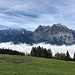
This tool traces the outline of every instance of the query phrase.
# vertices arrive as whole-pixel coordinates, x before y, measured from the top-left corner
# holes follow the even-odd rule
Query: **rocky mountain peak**
[[[23,42],[30,44],[35,43],[44,42],[52,44],[61,45],[65,44],[66,45],[70,45],[75,44],[75,31],[68,28],[60,23],[58,24],[54,24],[50,27],[51,26],[45,26],[39,25],[39,26],[34,32],[28,31],[24,29],[14,29],[0,30],[0,42],[7,42],[11,41],[15,43],[25,43]]]
[[[33,40],[37,41],[36,40],[39,42],[44,42],[44,41],[52,44],[56,44],[56,43],[60,45],[61,44],[72,44],[73,43],[75,38],[74,37],[75,32],[74,34],[75,31],[71,32],[73,31],[60,23],[58,24],[54,24],[50,27],[51,26],[41,26],[41,25],[35,30],[33,36],[34,34],[33,38],[36,38]]]
[[[53,24],[51,28],[53,32],[54,31],[64,31],[68,32],[69,30],[66,26],[61,24],[62,23],[57,23],[59,24]]]
[[[52,24],[55,26],[64,26],[60,23],[56,23],[58,24]]]
[[[38,33],[42,32],[46,32],[50,30],[51,29],[50,26],[45,26],[39,25],[39,27],[33,32],[38,32]]]

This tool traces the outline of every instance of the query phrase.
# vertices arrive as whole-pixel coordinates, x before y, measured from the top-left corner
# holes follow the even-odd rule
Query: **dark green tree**
[[[36,55],[37,57],[41,57],[42,49],[39,45],[36,49]]]
[[[36,56],[37,53],[36,48],[37,47],[32,47],[32,49],[30,53],[31,56]]]
[[[43,55],[44,58],[48,58],[48,53],[46,49],[47,48],[43,48],[44,57]]]
[[[48,58],[53,58],[52,52],[51,49],[48,49],[47,53],[48,51]]]
[[[67,61],[71,61],[71,58],[69,52],[67,50],[65,60]]]
[[[55,59],[59,59],[59,57],[60,53],[58,51],[54,56]]]
[[[59,58],[61,60],[65,60],[66,55],[64,54],[66,53],[60,53]]]
[[[61,60],[65,60],[65,55],[66,57],[65,53],[61,53],[57,52],[54,57],[56,59]]]

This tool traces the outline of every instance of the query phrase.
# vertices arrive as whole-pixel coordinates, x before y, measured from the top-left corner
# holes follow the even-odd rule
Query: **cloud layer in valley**
[[[69,1],[63,0],[56,0],[58,1],[54,0],[29,0],[31,1],[27,0],[10,0],[12,1],[8,0],[0,0],[1,1],[0,4],[0,25],[4,26],[1,28],[24,28],[28,30],[35,30],[38,26],[39,24],[46,25],[51,25],[55,23],[61,23],[66,25],[70,28],[75,29],[75,15],[74,17],[75,13],[75,1],[73,0],[67,0]]]
[[[39,46],[43,47],[42,46],[47,49],[51,48],[51,49],[53,53],[53,55],[57,52],[61,52],[59,53],[63,52],[61,53],[66,53],[67,51],[68,50],[72,58],[75,51],[75,45],[68,46],[64,45],[60,46],[48,44],[44,43],[40,43],[31,45],[24,43],[25,44],[20,43],[22,44],[14,44],[11,42],[7,42],[5,43],[0,43],[0,48],[7,48],[19,51],[23,52],[27,53],[25,52],[30,53],[31,50],[33,46],[35,47]]]

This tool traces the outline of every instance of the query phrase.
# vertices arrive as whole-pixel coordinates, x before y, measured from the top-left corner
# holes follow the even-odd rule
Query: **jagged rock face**
[[[40,42],[45,42],[43,41],[53,44],[60,44],[58,45],[67,44],[65,45],[69,44],[67,45],[73,44],[74,40],[73,34],[71,30],[67,28],[67,27],[60,24],[55,24],[51,27],[46,26],[42,27],[44,26],[40,26],[35,30],[34,34],[34,38],[37,38],[35,40],[39,41]]]
[[[23,42],[28,43],[32,43],[33,42],[32,35],[33,37],[33,32],[29,31],[27,31],[24,29],[8,29],[6,30],[0,30],[0,42],[10,42],[11,41],[15,43],[15,44],[18,43],[25,43]]]
[[[62,42],[62,44],[72,44],[74,40],[73,35],[70,29],[67,28],[67,27],[60,24],[56,24],[52,26],[52,32],[54,32],[52,35],[52,39],[54,37],[60,42]],[[51,37],[51,36],[50,35],[50,37]]]
[[[33,33],[33,37],[37,42],[38,40],[39,39],[44,37],[44,35],[45,35],[49,32],[51,28],[48,26],[42,26],[40,25]]]
[[[53,31],[56,32],[54,31],[58,32],[60,31],[61,32],[69,32],[69,30],[66,26],[62,25],[59,23],[60,24],[55,24],[51,27],[52,31]]]
[[[70,45],[75,44],[75,31],[70,29],[63,25],[59,24],[55,24],[50,27],[51,26],[42,26],[40,25],[34,32],[28,31],[27,31],[24,29],[14,29],[0,30],[0,42],[7,42],[11,41],[15,43],[26,43],[30,44],[35,43],[44,42],[52,44],[61,45],[65,44],[66,45]]]

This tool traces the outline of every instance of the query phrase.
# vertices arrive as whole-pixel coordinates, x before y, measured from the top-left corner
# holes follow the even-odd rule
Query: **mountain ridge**
[[[0,30],[0,42],[10,42],[11,41],[15,43],[15,44],[18,43],[25,43],[30,44],[44,42],[49,43],[55,45],[55,44],[58,45],[65,45],[63,44],[68,45],[70,45],[75,44],[75,30],[69,29],[69,28],[65,26],[60,23],[58,24],[54,24],[51,26],[45,26],[39,25],[39,26],[36,30],[32,32],[33,31],[28,31],[24,29],[14,29]]]

